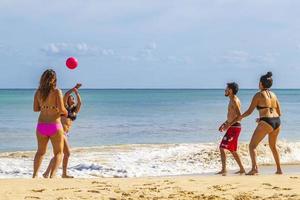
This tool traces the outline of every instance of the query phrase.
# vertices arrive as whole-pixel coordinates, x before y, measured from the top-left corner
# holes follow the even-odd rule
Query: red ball
[[[78,66],[78,62],[76,58],[72,57],[69,57],[66,61],[66,66],[70,69],[74,69]]]

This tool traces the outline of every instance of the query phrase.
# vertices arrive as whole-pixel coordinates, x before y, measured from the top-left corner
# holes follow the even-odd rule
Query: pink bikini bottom
[[[61,129],[63,129],[62,124],[60,123],[38,123],[37,126],[37,130],[39,134],[46,137],[50,137],[54,135]]]

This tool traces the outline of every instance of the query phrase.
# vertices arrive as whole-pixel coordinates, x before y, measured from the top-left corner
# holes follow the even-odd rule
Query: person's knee
[[[61,151],[57,152],[54,152],[54,157],[58,158],[62,158],[63,154],[63,152]]]
[[[36,154],[41,157],[42,157],[46,154],[46,150],[42,150],[41,149],[37,150]]]
[[[219,147],[220,152],[223,152],[221,153],[225,152],[225,149],[221,147]]]
[[[276,144],[270,143],[269,142],[269,146],[272,151],[276,151],[277,149]]]
[[[69,158],[71,154],[70,151],[66,151],[65,153],[64,151],[64,157],[68,158],[68,156]]]

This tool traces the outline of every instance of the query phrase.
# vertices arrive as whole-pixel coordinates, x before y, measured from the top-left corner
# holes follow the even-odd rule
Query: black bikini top
[[[260,106],[256,106],[257,110],[265,109],[269,108],[270,109],[274,109],[272,107],[268,107]]]
[[[68,112],[68,114],[67,118],[71,119],[72,121],[76,120],[77,114],[75,113],[76,107],[77,106],[70,106],[72,107],[68,107],[66,108]]]
[[[272,107],[260,106],[258,105],[256,106],[257,110],[268,109],[270,109],[271,114],[272,113],[274,108]],[[272,98],[272,97],[269,91],[270,90],[264,90],[268,93],[267,94],[270,98],[271,100]]]

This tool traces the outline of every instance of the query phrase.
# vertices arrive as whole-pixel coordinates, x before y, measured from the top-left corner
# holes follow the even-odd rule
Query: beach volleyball
[[[69,69],[73,70],[74,69],[78,66],[78,62],[76,58],[72,57],[69,57],[66,61],[66,65]]]

